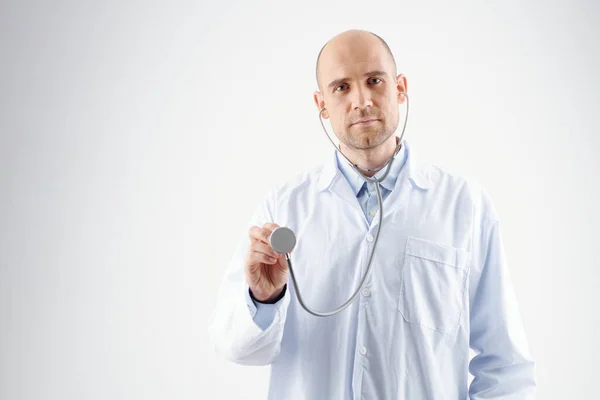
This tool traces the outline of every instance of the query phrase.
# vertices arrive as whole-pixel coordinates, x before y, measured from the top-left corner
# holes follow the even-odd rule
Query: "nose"
[[[352,108],[355,110],[360,108],[363,109],[372,106],[372,101],[369,90],[364,88],[359,87],[354,91],[352,99]]]

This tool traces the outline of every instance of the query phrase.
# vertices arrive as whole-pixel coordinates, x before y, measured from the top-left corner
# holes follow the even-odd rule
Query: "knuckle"
[[[254,238],[256,235],[256,231],[257,227],[255,226],[253,226],[248,229],[248,235],[252,238]]]

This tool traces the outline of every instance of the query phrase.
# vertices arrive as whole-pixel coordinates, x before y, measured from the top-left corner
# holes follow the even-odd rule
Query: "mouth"
[[[351,125],[351,126],[356,125],[368,125],[380,121],[377,119],[364,119],[366,120],[361,120],[356,122],[352,124]]]

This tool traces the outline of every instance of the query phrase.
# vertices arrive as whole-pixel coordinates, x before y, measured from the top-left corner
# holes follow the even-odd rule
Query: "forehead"
[[[356,43],[332,44],[326,48],[322,55],[319,67],[321,78],[326,85],[329,80],[344,78],[344,77],[351,78],[363,75],[368,72],[377,70],[392,73],[390,70],[393,63],[389,55],[381,43],[371,41],[370,43]]]

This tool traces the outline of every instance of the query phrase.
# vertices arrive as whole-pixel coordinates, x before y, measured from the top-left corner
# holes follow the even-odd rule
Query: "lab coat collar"
[[[407,177],[414,186],[424,190],[429,190],[433,185],[435,180],[435,176],[429,168],[425,168],[425,164],[423,164],[413,152],[408,141],[405,138],[403,141],[404,151],[406,151],[406,160],[403,168],[407,168]],[[337,155],[334,153],[339,150],[335,149],[329,161],[325,163],[321,171],[317,185],[318,191],[323,191],[329,188],[335,179],[345,179],[338,166],[337,161]],[[340,161],[345,163],[345,159],[340,155]],[[402,184],[397,179],[395,186]]]

